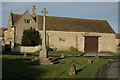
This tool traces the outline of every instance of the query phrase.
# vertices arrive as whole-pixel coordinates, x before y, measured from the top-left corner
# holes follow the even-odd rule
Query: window
[[[59,38],[60,41],[65,41],[65,39],[63,38]]]
[[[30,23],[31,21],[32,20],[25,19],[25,23]]]

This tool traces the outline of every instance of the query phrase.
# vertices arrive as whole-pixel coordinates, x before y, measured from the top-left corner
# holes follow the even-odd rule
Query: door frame
[[[85,46],[86,42],[85,40],[86,38],[87,37],[97,37],[97,53],[98,53],[99,49],[99,37],[102,37],[100,36],[92,36],[88,35],[90,36],[86,35],[88,36],[84,36],[84,52],[86,53],[90,53],[88,52],[86,52],[85,47],[86,49],[86,44]],[[92,51],[94,52],[90,52],[91,53],[96,53],[96,52]]]

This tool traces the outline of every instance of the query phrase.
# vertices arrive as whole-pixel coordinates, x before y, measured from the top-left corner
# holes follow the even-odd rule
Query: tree
[[[37,31],[31,27],[29,28],[31,29],[27,29],[23,31],[22,41],[21,42],[22,46],[34,46],[41,45],[42,41],[41,37],[38,31]]]

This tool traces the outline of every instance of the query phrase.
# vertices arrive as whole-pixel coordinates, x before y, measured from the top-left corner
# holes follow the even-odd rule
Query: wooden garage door
[[[98,37],[92,36],[85,36],[85,50],[84,48],[85,53],[94,52],[98,52]]]

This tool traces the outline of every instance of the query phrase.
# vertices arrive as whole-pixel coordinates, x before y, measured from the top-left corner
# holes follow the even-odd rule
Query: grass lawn
[[[108,63],[109,61],[105,59],[97,58],[90,58],[95,61],[91,64],[88,64],[87,62],[88,58],[78,57],[68,57],[63,59],[59,59],[59,61],[61,61],[65,63],[66,64],[47,66],[25,64],[25,62],[30,60],[30,59],[34,57],[29,56],[31,57],[27,57],[12,55],[3,55],[2,57],[3,65],[2,63],[3,69],[3,73],[2,71],[3,78],[28,78],[32,79],[30,78],[35,78],[34,80],[38,78],[91,78],[95,78],[95,77],[97,73],[102,67],[104,65]],[[77,75],[68,75],[69,67],[69,66],[73,64],[76,65],[77,73]],[[77,62],[72,62],[73,60],[73,59]],[[54,57],[54,59],[57,58],[59,57]],[[86,68],[83,67],[87,66],[86,67]],[[56,80],[58,79],[54,79]]]
[[[48,54],[67,54],[65,55],[69,54],[70,56],[70,54],[75,55],[83,55],[84,53],[85,52],[75,51],[48,51]],[[37,54],[39,54],[39,51],[34,52]]]
[[[105,54],[115,55],[117,55],[115,56],[120,55],[120,53],[117,53],[105,51],[101,51],[100,53]]]
[[[81,55],[85,53],[78,51],[48,51],[48,54],[68,54],[77,55]]]

